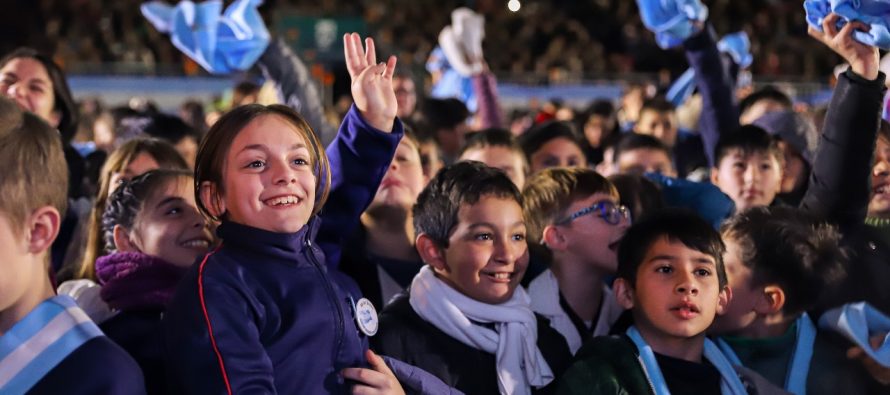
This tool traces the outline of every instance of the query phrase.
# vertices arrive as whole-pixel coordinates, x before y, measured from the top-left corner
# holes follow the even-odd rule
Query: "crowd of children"
[[[598,102],[582,120],[582,134],[568,121],[542,119],[518,137],[492,120],[497,101],[490,72],[477,68],[478,132],[466,133],[468,112],[459,101],[431,100],[416,112],[413,81],[397,70],[395,56],[378,63],[374,40],[351,33],[342,37],[353,102],[336,131],[326,122],[301,60],[280,43],[270,45],[257,62],[288,105],[243,103],[220,115],[201,138],[179,120],[157,117],[138,133],[122,133],[99,167],[69,144],[78,117],[63,73],[52,61],[31,50],[15,51],[0,63],[0,246],[0,394],[340,394],[678,394],[874,394],[890,392],[890,296],[884,283],[890,276],[890,124],[880,120],[886,77],[878,68],[878,49],[853,38],[868,26],[830,14],[810,33],[850,63],[840,76],[818,132],[806,116],[792,112],[780,93],[763,90],[736,104],[732,62],[724,61],[708,23],[694,20],[683,42],[703,104],[699,133],[679,132],[674,106],[662,97],[640,103],[635,123],[622,134],[611,107]]]

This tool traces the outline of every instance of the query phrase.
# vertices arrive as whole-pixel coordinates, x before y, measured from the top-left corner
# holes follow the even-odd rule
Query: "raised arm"
[[[354,232],[359,223],[360,215],[371,202],[390,163],[403,133],[402,123],[396,118],[397,104],[392,85],[392,77],[397,59],[393,55],[384,63],[377,63],[374,42],[371,38],[365,39],[365,49],[358,34],[352,33],[344,36],[344,48],[347,67],[352,81],[351,90],[355,103],[341,124],[340,131],[326,150],[329,157],[332,175],[331,193],[321,213],[322,223],[316,240],[325,253],[327,265],[332,268],[337,266],[343,242]]]
[[[808,189],[799,206],[820,217],[838,225],[844,230],[862,225],[866,214],[870,191],[870,170],[882,109],[885,75],[878,71],[879,60],[877,48],[853,40],[853,33],[857,30],[868,30],[867,26],[858,21],[847,24],[839,32],[836,27],[837,15],[831,14],[824,20],[822,33],[810,27],[810,34],[840,55],[852,66],[839,76],[826,117],[816,153]]]
[[[710,167],[718,165],[714,161],[714,151],[721,134],[730,133],[739,127],[739,110],[733,91],[734,84],[730,72],[724,63],[716,43],[714,30],[707,26],[683,42],[687,59],[690,65],[695,71],[695,82],[702,99],[702,111],[699,126],[699,132]]]

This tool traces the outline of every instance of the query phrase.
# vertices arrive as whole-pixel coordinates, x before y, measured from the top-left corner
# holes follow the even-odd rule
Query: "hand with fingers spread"
[[[855,30],[868,31],[871,27],[859,21],[851,21],[838,30],[837,23],[841,18],[838,14],[831,13],[823,19],[821,32],[811,26],[807,29],[809,34],[823,43],[845,59],[851,66],[853,72],[869,80],[873,80],[878,77],[879,65],[879,55],[878,48],[860,42],[854,39],[853,34]]]
[[[352,394],[357,395],[387,394],[392,395],[404,395],[405,393],[398,380],[382,358],[369,349],[365,355],[370,365],[371,369],[359,368],[347,368],[342,371],[342,377],[356,382],[352,389]]]
[[[365,120],[373,127],[384,132],[389,132],[393,129],[398,107],[395,94],[392,85],[392,78],[396,63],[396,56],[390,56],[386,63],[377,63],[374,41],[370,38],[365,38],[365,45],[363,49],[361,38],[358,33],[346,33],[344,37],[344,52],[347,68],[351,78],[351,90],[356,106]]]

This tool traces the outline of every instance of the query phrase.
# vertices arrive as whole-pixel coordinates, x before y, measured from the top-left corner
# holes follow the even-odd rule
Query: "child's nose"
[[[283,164],[273,164],[271,167],[273,177],[273,181],[275,184],[288,185],[286,184],[296,183],[296,172],[290,167],[285,163]]]
[[[873,168],[873,175],[883,177],[890,175],[890,163],[884,160],[878,160],[875,164]]]
[[[747,167],[744,173],[744,178],[746,182],[752,182],[758,179],[759,177],[759,171],[756,166],[747,166]]]
[[[698,288],[693,279],[691,274],[682,274],[680,280],[676,286],[675,291],[680,294],[685,295],[698,295]]]
[[[519,247],[515,245],[509,240],[501,239],[495,243],[495,252],[494,257],[496,261],[507,264],[511,263],[515,261],[519,255]]]

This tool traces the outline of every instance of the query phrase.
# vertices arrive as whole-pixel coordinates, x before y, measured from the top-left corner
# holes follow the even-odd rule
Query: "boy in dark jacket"
[[[704,337],[716,314],[722,314],[731,297],[722,260],[724,246],[716,229],[691,212],[667,210],[652,215],[633,225],[624,236],[618,250],[618,273],[613,288],[619,304],[632,311],[634,324],[621,336],[595,338],[578,352],[577,361],[564,375],[557,392],[562,394],[617,393],[722,393],[747,394],[745,386],[728,361],[712,342]]]
[[[386,307],[380,317],[380,331],[371,340],[373,349],[428,371],[449,385],[467,394],[526,394],[552,390],[551,382],[565,369],[571,356],[564,340],[546,321],[532,312],[527,294],[519,285],[529,261],[525,222],[523,218],[520,195],[512,181],[502,172],[477,162],[461,162],[441,170],[421,194],[413,210],[418,252],[426,264],[414,279],[407,295],[398,297]]]
[[[50,248],[58,233],[61,219],[66,207],[68,178],[63,151],[55,130],[34,115],[20,110],[14,102],[3,98],[0,103],[0,165],[5,170],[0,178],[0,251],[4,252],[0,264],[0,382],[0,394],[28,394],[145,394],[142,374],[135,362],[119,347],[109,340],[75,303],[66,296],[55,296],[48,274]]]

